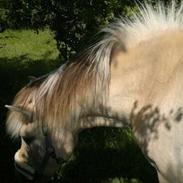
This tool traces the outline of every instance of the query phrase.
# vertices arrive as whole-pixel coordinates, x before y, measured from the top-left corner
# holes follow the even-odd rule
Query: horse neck
[[[115,126],[119,127],[126,126],[126,124],[133,126],[131,123],[133,114],[150,105],[154,108],[155,107],[160,107],[161,103],[161,98],[159,98],[164,96],[159,95],[162,89],[165,89],[168,78],[171,78],[173,72],[177,66],[178,59],[175,58],[172,62],[172,59],[167,52],[172,53],[173,51],[173,55],[179,55],[179,50],[174,48],[177,48],[177,41],[170,41],[170,33],[165,34],[161,35],[156,39],[142,42],[135,46],[130,48],[126,49],[126,51],[120,51],[113,54],[112,56],[110,76],[109,92],[107,103],[103,106],[104,110],[100,110],[87,116],[87,118],[81,120],[80,125],[81,127],[86,128],[98,126]],[[177,39],[183,34],[179,35],[177,32]],[[162,49],[166,45],[167,45],[166,49]]]
[[[90,112],[80,118],[79,125],[78,129],[82,129],[89,128],[104,126],[111,127],[119,127],[130,126],[130,114],[137,96],[135,94],[138,88],[138,83],[134,83],[136,78],[138,74],[135,70],[131,71],[131,64],[135,64],[133,63],[129,64],[129,55],[123,52],[118,52],[114,57],[111,63],[111,78],[109,86],[109,92],[108,96],[107,101],[102,107],[96,108]]]
[[[109,98],[108,103],[109,107],[107,107],[116,113],[116,115],[121,116],[120,114],[126,114],[126,116],[130,118],[131,113],[133,108],[134,108],[135,103],[141,101],[140,105],[144,105],[144,99],[145,99],[142,93],[145,94],[146,91],[142,90],[145,78],[148,77],[148,69],[149,67],[146,61],[143,57],[141,51],[142,50],[135,51],[137,50],[130,50],[126,52],[121,52],[115,55],[112,62],[111,67],[111,80],[109,88]]]
[[[131,116],[143,109],[146,110],[150,105],[153,109],[156,108],[161,109],[161,113],[165,113],[170,110],[167,107],[167,103],[163,102],[162,101],[168,90],[172,89],[168,87],[168,83],[172,81],[172,77],[179,68],[180,62],[182,65],[181,57],[182,57],[180,48],[182,48],[182,33],[176,32],[169,32],[158,37],[158,38],[144,42],[142,42],[133,48],[129,48],[126,52],[120,52],[116,54],[113,58],[111,66],[111,79],[109,89],[109,108],[111,109],[118,115],[125,113],[128,118],[132,120]],[[171,34],[175,35],[173,41],[171,38]],[[132,127],[134,124],[134,120],[133,122]]]
[[[101,126],[107,126],[118,127],[131,126],[130,118],[136,103],[136,101],[141,101],[140,105],[144,106],[145,97],[141,94],[148,95],[145,91],[141,91],[142,84],[146,81],[144,80],[147,76],[149,79],[149,66],[146,60],[146,55],[143,54],[144,46],[136,50],[132,49],[126,52],[122,52],[116,53],[113,57],[111,64],[111,78],[109,86],[109,93],[108,100],[102,110],[95,109],[97,110],[95,112],[90,114],[86,117],[80,120],[80,128],[89,128]]]

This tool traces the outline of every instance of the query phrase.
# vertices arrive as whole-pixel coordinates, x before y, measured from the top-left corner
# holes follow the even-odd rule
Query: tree
[[[87,1],[83,0],[61,0],[39,0],[35,1],[21,0],[9,0],[9,4],[8,25],[12,28],[32,28],[36,30],[48,26],[55,32],[55,38],[57,41],[57,46],[64,60],[67,60],[70,56],[74,54],[82,48],[85,47],[89,40],[105,25],[111,21],[114,17],[118,17],[121,15],[127,15],[131,12],[129,10],[135,6],[133,2],[129,0],[122,1],[118,0],[91,0]]]
[[[62,57],[66,60],[77,52],[88,44],[88,40],[90,40],[100,29],[111,21],[115,17],[126,16],[130,16],[132,13],[132,9],[134,10],[136,6],[136,2],[129,0],[69,0],[36,0],[31,1],[25,0],[8,0],[8,25],[12,28],[32,28],[38,30],[48,25],[52,31],[53,30],[55,34],[55,38],[57,42],[57,46],[60,51]],[[156,2],[155,0],[146,0],[146,2],[151,2],[153,6]],[[162,0],[162,2],[167,3],[172,2],[171,0]],[[176,0],[179,2],[181,0]],[[5,1],[7,0],[0,0]]]

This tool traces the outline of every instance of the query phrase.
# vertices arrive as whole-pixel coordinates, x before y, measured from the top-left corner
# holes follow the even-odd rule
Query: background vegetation
[[[13,142],[8,138],[5,132],[5,123],[6,113],[5,104],[10,104],[14,96],[20,88],[29,82],[28,75],[39,76],[52,70],[57,67],[70,58],[97,38],[96,33],[107,24],[119,16],[128,17],[132,16],[132,12],[137,11],[136,4],[130,0],[61,0],[38,0],[34,1],[22,0],[0,0],[0,96],[0,182],[11,182],[15,181],[13,169],[13,155],[19,144],[19,141]],[[156,173],[146,160],[137,146],[129,129],[99,128],[84,131],[80,134],[79,143],[71,159],[58,173],[54,180],[49,180],[52,182],[60,182],[60,178],[65,183],[147,183],[153,183],[157,182]],[[146,0],[152,3],[156,2],[152,0]]]

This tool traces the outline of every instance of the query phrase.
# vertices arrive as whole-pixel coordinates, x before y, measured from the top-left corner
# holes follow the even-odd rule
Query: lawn
[[[0,82],[4,83],[0,90],[0,101],[7,103],[9,103],[20,88],[22,88],[25,84],[29,82],[28,76],[32,75],[37,77],[49,72],[54,69],[61,65],[61,61],[59,59],[59,53],[56,46],[56,41],[54,40],[53,33],[48,29],[37,32],[32,30],[7,30],[0,34]]]
[[[45,30],[37,32],[32,30],[6,30],[5,32],[1,33],[0,34],[0,58],[4,58],[11,59],[24,56],[28,59],[33,60],[40,60],[44,59],[49,60],[54,60],[58,58],[59,53],[56,47],[56,42],[53,38],[53,35],[49,29],[45,29]]]

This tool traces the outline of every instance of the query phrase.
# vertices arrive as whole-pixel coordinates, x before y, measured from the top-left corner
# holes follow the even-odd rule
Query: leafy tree
[[[132,10],[136,7],[135,1],[127,0],[68,0],[31,0],[33,1],[25,0],[8,0],[6,4],[8,4],[8,17],[7,21],[9,26],[12,28],[33,28],[37,30],[46,26],[49,26],[55,33],[55,38],[57,41],[57,46],[64,60],[66,60],[72,55],[76,52],[84,48],[90,39],[104,26],[111,21],[114,17],[125,16],[129,16],[132,14]],[[145,0],[155,5],[156,0]],[[166,3],[171,2],[171,0],[161,0]],[[138,1],[140,5],[143,1]],[[176,0],[179,2],[181,0]],[[0,0],[5,1],[7,0]]]
[[[118,17],[121,15],[130,15],[130,8],[133,8],[135,5],[132,1],[128,0],[124,1],[120,0],[91,0],[87,1],[83,0],[61,0],[39,0],[35,1],[21,0],[9,0],[9,10],[8,23],[10,27],[15,28],[33,28],[37,30],[46,26],[49,26],[55,33],[55,38],[57,41],[57,46],[63,58],[67,59],[77,51],[84,47],[88,41],[94,35],[105,25],[111,21],[114,17]]]

